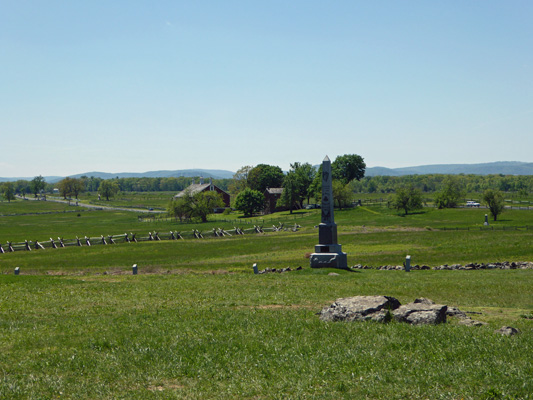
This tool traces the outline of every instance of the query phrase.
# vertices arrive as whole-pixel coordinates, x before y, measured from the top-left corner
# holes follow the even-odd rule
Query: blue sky
[[[66,175],[92,171],[121,172],[199,168],[236,170],[243,165],[272,164],[287,169],[293,161],[320,163],[326,154],[333,160],[337,155],[359,153],[369,166],[395,167],[448,163],[475,163],[507,160],[533,162],[533,1],[301,1],[59,1],[0,1],[0,176]]]

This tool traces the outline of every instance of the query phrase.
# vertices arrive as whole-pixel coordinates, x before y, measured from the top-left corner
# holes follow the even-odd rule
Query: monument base
[[[341,252],[336,253],[312,253],[310,257],[310,264],[311,268],[331,268],[344,269],[349,270],[347,262],[347,253]]]

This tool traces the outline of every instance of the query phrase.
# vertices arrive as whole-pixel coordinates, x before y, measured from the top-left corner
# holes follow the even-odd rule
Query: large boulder
[[[395,298],[388,296],[356,296],[354,297],[337,299],[333,304],[324,308],[320,313],[320,319],[324,321],[344,321],[371,320],[379,322],[383,322],[387,320],[388,316],[388,312],[396,309],[400,306],[400,302]]]
[[[401,322],[405,322],[416,325],[423,324],[431,324],[446,323],[446,315],[447,305],[432,304],[427,301],[423,301],[425,302],[413,303],[401,306],[393,311],[394,320]]]

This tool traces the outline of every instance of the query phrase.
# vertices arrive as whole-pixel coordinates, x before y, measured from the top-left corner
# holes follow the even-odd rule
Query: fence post
[[[410,265],[411,257],[412,256],[408,255],[407,254],[406,259],[404,264],[405,272],[410,272],[411,265],[410,267]]]

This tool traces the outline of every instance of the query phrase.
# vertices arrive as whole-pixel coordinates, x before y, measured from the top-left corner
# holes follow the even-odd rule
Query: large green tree
[[[73,178],[67,177],[58,182],[57,186],[61,195],[65,199],[71,196],[72,194]]]
[[[445,208],[453,208],[457,207],[465,195],[464,185],[460,178],[456,176],[447,176],[443,182],[443,187],[441,191],[436,194],[435,198],[435,202],[436,206],[440,209]]]
[[[31,190],[35,197],[45,189],[46,183],[43,177],[40,175],[41,176],[34,177],[30,183],[30,186]]]
[[[291,170],[293,170],[295,174],[296,182],[298,190],[298,195],[299,199],[300,207],[303,207],[303,200],[307,199],[308,204],[312,193],[312,184],[315,177],[317,171],[311,164],[307,163],[302,163],[296,162],[291,165]]]
[[[71,191],[72,195],[77,199],[78,199],[79,194],[85,191],[85,184],[83,180],[81,179],[75,178],[72,180]]]
[[[249,217],[256,213],[260,212],[263,208],[265,199],[263,193],[259,192],[259,191],[246,188],[239,193],[236,198],[234,205],[236,209],[244,213],[244,217]]]
[[[293,209],[300,206],[301,198],[301,190],[296,173],[293,169],[285,175],[284,180],[282,185],[283,189],[281,196],[278,201],[278,205],[279,204],[289,208],[292,215]]]
[[[239,193],[248,187],[248,178],[249,172],[254,168],[251,166],[243,166],[233,175],[233,179],[228,188],[233,195],[238,194]]]
[[[392,198],[389,204],[389,206],[398,210],[403,210],[406,216],[410,211],[422,208],[422,198],[420,190],[415,188],[413,185],[409,185],[398,188]]]
[[[105,197],[108,202],[109,198],[114,196],[118,193],[120,189],[118,183],[113,180],[103,180],[100,184],[98,190],[98,192],[100,195]]]
[[[247,177],[248,187],[259,192],[264,193],[267,188],[277,188],[282,187],[284,176],[283,172],[280,167],[263,164],[259,164],[250,170]]]
[[[315,202],[319,202],[321,198],[322,188],[322,165],[320,165],[314,176],[313,180],[310,185],[308,191],[308,193],[310,197],[314,197],[315,201]]]
[[[58,188],[61,194],[65,199],[68,197],[73,196],[78,199],[79,194],[85,190],[85,185],[83,180],[75,178],[66,177],[58,183]]]
[[[505,201],[502,193],[498,190],[490,189],[486,189],[483,194],[483,200],[489,209],[494,221],[496,221],[498,216],[504,211],[505,205]]]
[[[338,206],[342,211],[342,208],[347,206],[352,200],[353,194],[350,189],[348,184],[344,184],[342,181],[334,179],[332,182],[332,189],[334,201],[336,201]]]
[[[300,164],[302,163],[296,162],[291,164],[291,168],[285,176],[282,184],[283,190],[281,197],[278,201],[279,204],[289,208],[291,213],[296,208],[303,208],[303,203],[306,198],[309,204],[309,198],[313,190],[312,185],[316,173],[316,169],[308,163]]]
[[[179,218],[180,222],[186,219],[190,219],[191,212],[190,203],[187,198],[183,197],[178,197],[171,200],[167,208],[167,212],[175,218]]]
[[[191,218],[198,218],[203,222],[207,222],[208,215],[213,214],[216,208],[224,207],[224,202],[221,194],[220,194],[215,191],[204,191],[191,196],[186,197],[189,201],[188,206],[190,209],[190,214]]]
[[[347,184],[354,179],[359,180],[363,178],[365,174],[366,164],[361,156],[354,154],[346,154],[341,156],[338,156],[332,164],[332,172],[333,178],[341,181],[345,184]]]
[[[10,202],[11,200],[15,200],[15,197],[14,186],[12,182],[5,182],[0,186],[2,194],[3,197]]]

